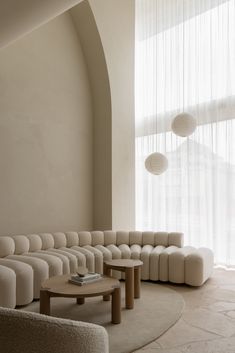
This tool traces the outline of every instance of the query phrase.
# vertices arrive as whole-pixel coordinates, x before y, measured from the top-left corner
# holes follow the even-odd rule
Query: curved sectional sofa
[[[41,282],[52,276],[76,272],[77,266],[86,266],[91,271],[103,273],[103,261],[107,260],[124,258],[140,259],[143,263],[141,276],[143,280],[147,280],[180,283],[185,283],[192,286],[201,286],[211,275],[213,268],[213,252],[207,248],[196,248],[188,246],[183,247],[183,233],[124,231],[93,231],[91,232],[65,232],[34,234],[27,235],[5,236],[0,236],[0,306],[13,308],[17,305],[25,305],[39,298]]]

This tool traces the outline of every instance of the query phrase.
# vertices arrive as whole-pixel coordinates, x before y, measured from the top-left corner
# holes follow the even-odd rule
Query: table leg
[[[133,309],[134,305],[134,268],[126,268],[125,273],[125,294],[126,308],[129,309]]]
[[[77,304],[80,305],[84,304],[85,302],[85,298],[83,297],[79,297],[81,298],[77,298]]]
[[[109,268],[104,262],[103,267],[103,271],[104,275],[111,277],[111,268]],[[103,295],[103,300],[106,301],[110,301],[110,295],[105,295],[104,297]]]
[[[46,290],[40,290],[40,312],[41,314],[50,315],[50,293]]]
[[[121,291],[120,287],[116,288],[115,288],[112,294],[112,323],[115,324],[120,324],[121,322]]]
[[[103,271],[104,275],[111,277],[111,271],[112,271],[110,267],[108,267],[104,262],[103,267]]]
[[[141,280],[141,269],[140,267],[136,267],[134,270],[134,298],[140,298],[140,290],[141,286],[140,288]]]

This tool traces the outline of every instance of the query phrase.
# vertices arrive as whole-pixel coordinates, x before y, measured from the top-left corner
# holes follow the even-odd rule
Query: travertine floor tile
[[[231,318],[234,319],[235,319],[235,310],[231,311],[226,312],[226,315]]]
[[[168,348],[144,349],[136,351],[136,353],[234,353],[235,351],[235,338],[229,338],[231,339],[226,339],[207,341],[189,343],[181,346],[172,348]]]
[[[153,349],[145,348],[147,349],[143,349],[133,352],[136,353],[181,353],[181,348],[177,349],[178,348],[166,349]]]
[[[180,319],[175,325],[156,341],[160,344],[162,348],[166,348],[177,347],[190,342],[215,339],[217,338],[217,335],[213,334],[214,333],[207,332],[198,328],[193,327],[188,324],[182,319]]]
[[[215,313],[205,309],[199,309],[195,310],[190,311],[192,312],[189,311],[184,314],[184,320],[189,324],[195,327],[197,327],[201,329],[221,336],[228,337],[232,336],[235,332],[235,325],[233,321],[224,315],[219,313]]]
[[[225,312],[233,310],[235,310],[235,303],[228,302],[222,301],[218,301],[220,302],[214,302],[216,303],[207,306],[208,309],[214,312]]]
[[[143,352],[147,353],[145,352],[148,350],[153,350],[151,351],[158,349],[162,348],[161,347],[159,343],[155,341],[155,342],[150,343],[149,345],[142,348]]]
[[[229,339],[225,339],[208,341],[192,343],[184,346],[180,347],[180,353],[234,353],[235,351],[235,341],[234,337]],[[156,351],[156,353],[166,353],[164,350],[162,351]]]
[[[163,335],[155,341],[156,345],[152,343],[135,352],[136,353],[229,353],[235,353],[235,271],[227,271],[223,269],[215,269],[213,276],[206,284],[199,288],[194,288],[187,286],[167,285],[171,288],[175,290],[183,296],[186,305],[181,319],[170,329]]]
[[[235,303],[235,291],[231,290],[228,290],[223,288],[219,288],[216,290],[211,290],[206,292],[205,295],[205,296],[215,300],[218,301],[222,301],[231,302]]]

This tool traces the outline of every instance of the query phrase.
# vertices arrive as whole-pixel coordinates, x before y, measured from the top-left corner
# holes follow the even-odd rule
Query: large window
[[[235,56],[235,0],[136,0],[136,228],[157,230],[184,231],[186,243],[197,246],[210,246],[215,252],[217,262],[235,266]],[[187,139],[178,137],[171,132],[170,126],[172,118],[181,111],[187,111],[196,117],[198,125],[196,132]],[[163,152],[169,159],[169,170],[160,176],[153,176],[144,169],[144,159],[154,151]]]

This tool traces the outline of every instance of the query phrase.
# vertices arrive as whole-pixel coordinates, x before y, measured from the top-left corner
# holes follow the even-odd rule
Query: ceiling
[[[83,0],[0,0],[0,49],[6,46],[15,40],[19,38],[64,12],[77,4]]]

